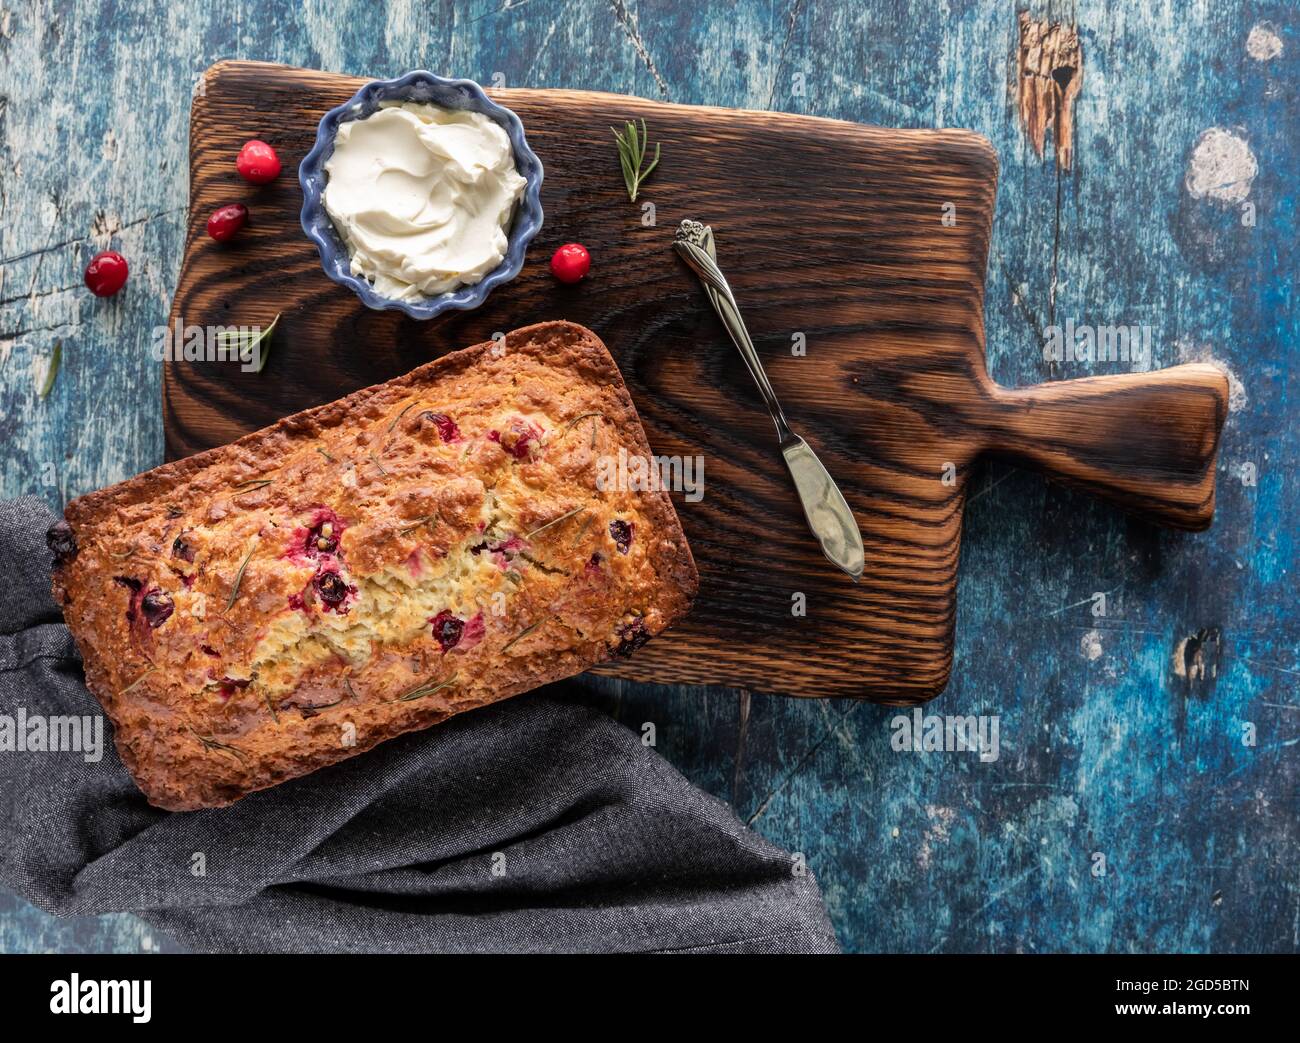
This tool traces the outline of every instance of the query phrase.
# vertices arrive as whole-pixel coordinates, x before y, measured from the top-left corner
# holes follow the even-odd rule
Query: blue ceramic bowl
[[[449,310],[469,310],[481,305],[493,288],[514,278],[521,269],[527,246],[544,223],[539,194],[544,176],[541,162],[528,145],[521,122],[514,112],[492,102],[477,83],[464,79],[446,79],[424,71],[413,71],[397,79],[374,81],[361,88],[348,102],[327,112],[320,121],[314,146],[299,165],[299,180],[304,199],[300,222],[304,231],[317,246],[325,274],[334,281],[351,289],[371,309],[397,309],[416,319],[428,319]],[[501,264],[477,283],[416,301],[398,301],[376,293],[369,281],[351,275],[349,254],[321,199],[328,179],[324,167],[332,152],[339,123],[369,117],[386,101],[410,101],[433,104],[450,109],[476,111],[489,117],[505,129],[513,147],[516,169],[528,181],[508,232],[508,250]]]

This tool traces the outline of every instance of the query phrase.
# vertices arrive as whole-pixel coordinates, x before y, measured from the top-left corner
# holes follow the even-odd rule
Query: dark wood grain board
[[[586,92],[502,90],[492,96],[518,113],[547,172],[542,198],[547,220],[519,277],[476,310],[421,323],[370,309],[322,275],[315,249],[299,229],[296,169],[325,110],[346,100],[365,80],[243,61],[208,71],[192,115],[190,218],[171,324],[265,324],[282,312],[271,359],[260,375],[219,363],[169,362],[163,380],[168,458],[186,456],[519,325],[562,317],[600,333],[618,360],[657,453],[704,456],[706,493],[697,505],[674,498],[701,570],[700,597],[689,621],[615,671],[636,679],[729,685],[802,696],[854,696],[901,703],[924,701],[942,691],[951,669],[955,582],[967,480],[979,455],[992,452],[1090,490],[1163,524],[1202,529],[1213,516],[1216,441],[1227,409],[1227,379],[1207,365],[1006,390],[991,383],[984,367],[983,285],[996,181],[996,158],[984,138],[962,131],[896,131],[793,115],[688,107]],[[788,417],[835,475],[863,530],[867,573],[857,585],[827,566],[804,523],[757,392],[694,279],[669,249],[675,228],[687,216],[713,224],[720,257]],[[643,194],[657,209],[651,226],[623,191],[609,125],[644,116],[664,158]],[[256,135],[276,146],[287,168],[276,184],[257,189],[238,180],[232,160],[243,141]],[[584,285],[560,287],[546,269],[553,248],[573,239],[592,249],[594,270]],[[249,204],[253,218],[237,242],[219,247],[203,234],[211,210],[235,200]],[[796,331],[807,339],[806,357],[789,351]],[[791,613],[795,594],[806,596],[806,616]],[[946,203],[955,207],[955,225],[941,222]]]

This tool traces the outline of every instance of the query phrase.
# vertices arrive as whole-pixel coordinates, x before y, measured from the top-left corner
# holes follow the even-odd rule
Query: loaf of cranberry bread
[[[616,365],[602,342],[584,327],[555,321],[439,358],[405,376],[285,419],[234,443],[163,467],[72,502],[49,536],[55,556],[54,591],[84,660],[87,683],[112,719],[119,754],[151,804],[173,811],[220,806],[462,712],[574,674],[612,656],[628,655],[686,613],[698,586],[696,568],[669,497],[662,491],[620,490],[598,479],[602,458],[649,456],[646,438]]]

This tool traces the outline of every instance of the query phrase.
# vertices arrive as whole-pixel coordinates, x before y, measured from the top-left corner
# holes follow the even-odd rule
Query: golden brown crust
[[[54,590],[84,659],[88,684],[114,722],[118,753],[151,802],[172,811],[217,806],[361,752],[389,738],[581,671],[612,654],[628,653],[686,613],[699,583],[695,566],[667,492],[609,485],[612,462],[651,458],[637,413],[606,346],[584,327],[558,321],[528,327],[424,365],[405,376],[290,417],[228,445],[162,467],[70,503],[64,513],[79,546],[75,557],[55,570]]]

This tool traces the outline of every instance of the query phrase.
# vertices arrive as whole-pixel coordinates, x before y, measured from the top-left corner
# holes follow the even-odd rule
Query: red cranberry
[[[215,241],[224,243],[233,238],[245,224],[249,213],[247,207],[242,204],[237,203],[221,207],[214,211],[207,222],[207,233]]]
[[[612,650],[615,655],[622,657],[627,657],[648,642],[651,636],[645,626],[643,618],[636,615],[629,620],[620,624],[615,630],[615,635],[618,639],[618,643]]]
[[[278,701],[278,709],[283,712],[296,709],[305,720],[319,715],[322,710],[337,704],[341,700],[334,700],[326,696],[327,702],[313,702],[313,696],[319,693],[308,693],[294,692]]]
[[[75,536],[69,524],[64,520],[60,520],[52,525],[46,533],[47,544],[54,557],[55,566],[61,566],[75,559],[78,550]]]
[[[135,578],[123,576],[117,576],[113,578],[116,584],[131,591],[125,612],[125,616],[135,632],[135,625],[140,621],[141,615],[140,610],[142,601],[145,595],[143,584]]]
[[[299,565],[321,561],[325,556],[338,555],[341,559],[340,544],[342,533],[346,527],[331,508],[317,505],[312,511],[310,521],[294,530],[285,556]],[[337,571],[331,568],[326,571]]]
[[[103,251],[94,256],[85,270],[84,279],[86,285],[94,295],[101,297],[112,296],[122,289],[127,280],[129,269],[126,259],[119,253],[112,251]]]
[[[459,646],[459,650],[463,652],[472,649],[485,637],[486,629],[482,611],[466,621]]]
[[[487,437],[501,446],[503,450],[518,460],[523,460],[529,457],[531,443],[538,441],[544,433],[537,426],[521,418],[515,417],[504,432],[490,431]]]
[[[321,572],[314,578],[313,583],[317,594],[326,605],[336,606],[342,603],[350,592],[346,583],[339,574],[332,572]]]
[[[281,173],[281,163],[274,149],[268,144],[254,138],[245,143],[236,159],[236,167],[241,177],[254,184],[265,184],[274,180]]]
[[[514,562],[517,555],[526,545],[524,540],[515,534],[504,540],[483,541],[469,548],[470,553],[476,555],[486,552],[501,571],[506,571]]]
[[[329,521],[323,521],[309,529],[306,537],[304,551],[310,557],[317,557],[323,554],[333,554],[337,552],[339,544],[338,528],[337,523]]]
[[[440,439],[445,443],[451,443],[461,440],[461,435],[457,424],[447,415],[425,410],[420,416],[434,424],[438,431]]]
[[[251,679],[235,679],[227,677],[222,677],[217,683],[217,687],[222,697],[223,701],[227,701],[234,696],[236,692],[246,688],[251,684]]]
[[[615,519],[609,523],[609,532],[620,554],[628,554],[634,532],[635,524],[619,519]]]
[[[448,610],[443,610],[429,620],[432,626],[432,634],[441,647],[444,654],[460,643],[465,626],[464,621],[456,617]]]
[[[155,629],[162,625],[173,614],[174,606],[172,598],[164,592],[154,589],[145,594],[141,603],[142,612],[150,628]]]
[[[195,550],[192,544],[187,540],[186,536],[182,533],[176,537],[173,543],[171,552],[173,557],[191,563],[195,561]]]
[[[561,282],[569,284],[577,283],[588,274],[590,267],[590,255],[585,247],[577,243],[567,243],[558,248],[551,258],[550,265],[553,275]]]
[[[604,559],[603,555],[598,550],[592,554],[585,567],[587,572],[599,572]]]

